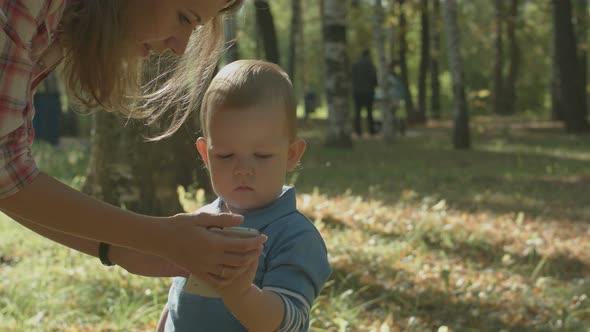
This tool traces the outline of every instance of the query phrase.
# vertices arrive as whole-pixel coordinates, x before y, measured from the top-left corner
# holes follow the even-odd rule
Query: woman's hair
[[[137,55],[136,47],[129,42],[129,37],[125,32],[130,30],[121,19],[127,8],[128,1],[114,0],[87,0],[69,2],[63,14],[58,33],[64,56],[64,76],[67,89],[77,99],[87,107],[119,112],[129,117],[146,119],[149,125],[170,111],[174,112],[168,129],[155,139],[164,138],[174,133],[197,106],[212,75],[222,51],[223,37],[222,15],[218,15],[202,26],[197,27],[191,36],[184,55],[167,62],[149,60],[151,73],[144,73],[144,63],[149,63]],[[241,6],[243,0],[236,0],[223,10],[222,14],[234,12]],[[142,80],[146,83],[146,78],[150,78],[149,83],[142,86]]]
[[[229,64],[221,69],[213,79],[206,92],[201,105],[200,116],[201,127],[203,136],[207,138],[210,117],[212,112],[223,109],[242,109],[256,106],[269,107],[286,112],[286,119],[285,128],[291,141],[295,140],[297,133],[296,100],[292,84],[288,76],[278,65],[258,60],[239,60]]]

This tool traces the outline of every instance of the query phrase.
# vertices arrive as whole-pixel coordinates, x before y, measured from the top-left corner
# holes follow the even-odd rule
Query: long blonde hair
[[[88,108],[99,108],[112,112],[118,112],[130,117],[147,119],[147,124],[152,124],[169,111],[174,112],[169,126],[164,132],[153,139],[160,139],[171,135],[179,128],[193,110],[197,109],[205,89],[209,82],[222,51],[223,37],[223,28],[222,21],[224,14],[235,12],[242,4],[242,0],[234,1],[218,15],[202,26],[197,27],[191,36],[184,55],[172,60],[172,64],[159,66],[148,75],[144,74],[144,59],[138,57],[135,50],[131,49],[128,37],[125,32],[129,30],[120,19],[127,9],[127,1],[115,0],[85,0],[68,3],[62,17],[58,34],[64,57],[64,68],[63,72],[67,89],[78,100]],[[144,81],[149,77],[149,83],[142,86],[142,77]],[[160,63],[151,59],[151,64]]]

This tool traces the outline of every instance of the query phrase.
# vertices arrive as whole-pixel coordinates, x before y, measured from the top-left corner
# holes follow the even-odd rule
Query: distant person
[[[395,127],[401,136],[405,135],[406,125],[407,121],[407,117],[406,112],[402,112],[400,106],[404,99],[405,93],[405,87],[403,82],[396,70],[397,66],[397,62],[393,61],[395,62],[390,63],[389,69],[388,76],[389,95],[391,99],[392,111],[394,118],[394,123]]]
[[[311,308],[331,272],[323,239],[313,224],[297,210],[295,188],[284,185],[287,173],[296,167],[305,150],[306,142],[297,136],[296,98],[289,77],[277,65],[257,60],[240,60],[225,66],[214,78],[205,94],[200,112],[203,137],[197,139],[197,148],[209,171],[213,189],[218,196],[217,200],[198,211],[214,214],[231,213],[243,215],[245,227],[256,229],[269,238],[258,262],[250,266],[247,272],[216,294],[191,291],[192,282],[187,285],[189,278],[175,277],[157,331],[221,331],[225,332],[260,331],[307,331],[309,327]]]
[[[304,121],[306,124],[311,114],[315,112],[317,107],[318,102],[318,98],[317,94],[311,91],[305,94],[304,103]]]
[[[371,135],[376,134],[376,130],[372,112],[375,94],[375,89],[377,85],[377,75],[375,66],[372,62],[369,49],[365,49],[362,53],[361,58],[352,66],[352,83],[355,106],[354,131],[359,136],[361,136],[363,131],[361,125],[362,109],[365,108],[367,112],[367,120],[368,130]]]

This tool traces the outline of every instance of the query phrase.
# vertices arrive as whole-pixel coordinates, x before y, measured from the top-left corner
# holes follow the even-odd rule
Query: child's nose
[[[254,169],[248,162],[244,161],[238,161],[234,171],[235,174],[238,175],[244,176],[245,175],[251,175],[254,173]]]

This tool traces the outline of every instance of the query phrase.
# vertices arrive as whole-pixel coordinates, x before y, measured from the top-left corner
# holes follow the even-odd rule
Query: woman
[[[189,272],[217,288],[223,288],[258,258],[265,236],[249,239],[229,239],[205,230],[210,226],[237,226],[242,217],[230,215],[180,214],[165,219],[135,214],[103,203],[72,189],[38,170],[31,155],[33,107],[32,100],[35,87],[58,63],[63,62],[67,88],[88,107],[98,106],[102,109],[154,120],[162,115],[162,111],[176,106],[173,124],[162,136],[171,134],[193,109],[207,80],[194,78],[209,77],[219,55],[222,38],[221,15],[237,8],[242,1],[212,0],[0,0],[0,162],[0,210],[30,229],[53,240],[90,255],[99,256],[105,265],[117,264],[134,273],[152,276],[169,276]],[[151,53],[162,53],[168,50],[180,57],[175,71],[161,89],[142,96],[137,83],[143,59]]]

